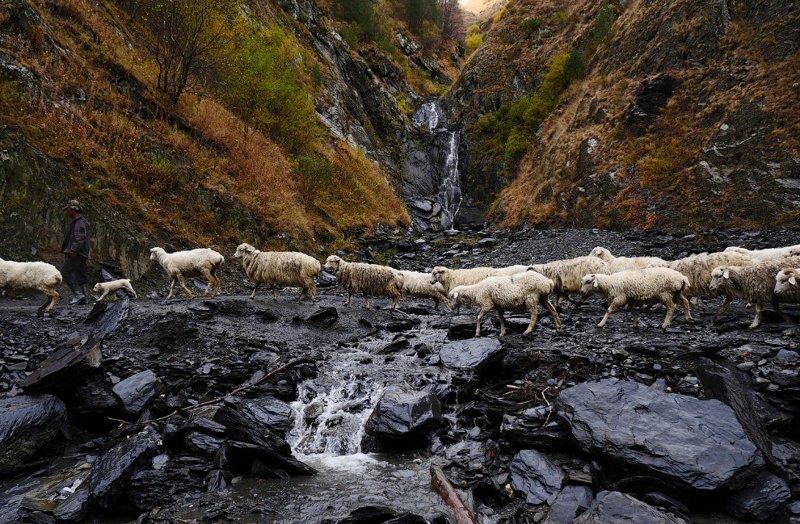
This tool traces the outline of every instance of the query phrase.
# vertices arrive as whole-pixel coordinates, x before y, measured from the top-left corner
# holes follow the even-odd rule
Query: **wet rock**
[[[569,445],[570,435],[567,429],[558,424],[554,413],[548,421],[548,408],[544,406],[531,408],[518,415],[504,414],[500,429],[502,437],[519,448],[532,448],[542,450],[562,450]]]
[[[479,373],[494,365],[502,359],[503,351],[500,341],[495,338],[474,338],[455,341],[447,343],[440,349],[439,356],[443,365],[452,369],[468,369]]]
[[[206,478],[207,492],[212,493],[226,490],[229,484],[227,479],[226,479],[223,471],[219,470],[213,470],[208,474]]]
[[[456,317],[451,320],[448,328],[448,338],[451,340],[460,340],[469,339],[474,337],[476,324],[474,318],[468,318],[466,315],[461,317]]]
[[[93,411],[103,411],[112,410],[118,407],[118,401],[112,391],[112,386],[106,376],[96,375],[87,378],[84,384],[76,389],[76,392],[83,405]]]
[[[232,435],[236,438],[251,442],[255,442],[254,438],[264,438],[268,441],[272,440],[266,435],[274,435],[279,439],[291,426],[293,419],[292,411],[289,405],[271,396],[265,396],[253,399],[248,399],[232,403],[227,403],[215,416],[215,421],[227,426]]]
[[[394,333],[408,331],[420,323],[419,319],[398,311],[395,311],[392,316],[385,325],[382,326],[385,330]]]
[[[39,368],[25,378],[21,386],[29,392],[58,392],[70,390],[88,376],[96,373],[102,361],[101,346],[99,342],[75,348],[65,348],[58,350],[40,364]]]
[[[263,478],[286,478],[290,475],[315,475],[316,470],[291,456],[291,450],[287,454],[283,451],[253,443],[229,440],[225,443],[220,451],[221,457],[220,465],[225,468],[235,473],[255,476]]]
[[[322,307],[307,317],[304,322],[314,325],[320,326],[324,328],[328,328],[338,321],[339,316],[336,307]]]
[[[763,464],[763,459],[757,449],[748,439],[731,408],[716,400],[701,400],[683,395],[663,393],[633,381],[607,379],[577,385],[562,392],[558,401],[562,414],[578,444],[587,452],[601,454],[611,460],[624,462],[627,466],[655,475],[675,487],[707,491],[735,485],[741,478]]]
[[[419,446],[422,442],[420,438],[441,425],[442,421],[442,412],[440,402],[432,392],[426,390],[420,391],[412,391],[396,386],[392,386],[383,394],[366,423],[365,428],[366,435],[362,443],[363,448],[370,451],[376,451],[389,447],[408,447]]]
[[[166,466],[160,469],[151,469],[139,471],[133,474],[124,497],[129,500],[137,512],[148,511],[156,507],[168,505],[181,498],[201,491],[203,487],[203,480],[211,464],[194,457],[179,457],[169,461]]]
[[[782,511],[791,498],[791,492],[786,481],[769,472],[762,471],[751,479],[744,488],[729,495],[726,505],[726,510],[733,515],[741,519],[748,520],[752,519],[761,522],[772,521],[776,514]]]
[[[614,522],[629,522],[639,524],[687,524],[684,520],[663,512],[628,495],[618,492],[611,492],[605,491],[597,494],[596,498],[588,510],[575,520],[572,524],[606,524]]]
[[[50,395],[35,395],[8,398],[0,400],[0,477],[23,463],[40,449],[49,443],[58,433],[61,426],[66,418],[66,407],[60,399]]]
[[[224,438],[199,431],[191,430],[185,435],[185,442],[188,449],[201,455],[212,456],[221,448],[224,442]]]
[[[114,386],[112,391],[127,414],[135,416],[141,413],[147,405],[157,393],[160,386],[160,381],[154,372],[150,370],[145,370],[124,379]]]
[[[420,516],[409,513],[400,513],[393,509],[381,506],[365,506],[354,510],[346,517],[342,519],[323,519],[320,523],[327,524],[376,524],[380,523],[393,524],[423,524],[429,521]]]
[[[559,524],[570,523],[578,516],[585,512],[591,505],[593,501],[593,494],[591,489],[585,486],[570,485],[563,488],[556,496],[551,505],[549,511],[542,524]]]
[[[139,471],[150,469],[153,457],[158,454],[160,435],[151,428],[132,436],[107,452],[95,461],[86,482],[55,509],[54,516],[59,520],[73,521],[80,520],[92,506],[96,506],[108,513],[118,509],[117,504],[127,487],[132,476]]]
[[[535,450],[521,450],[514,458],[509,465],[509,471],[511,475],[511,484],[514,490],[525,494],[527,504],[542,504],[555,495],[561,490],[564,475],[563,471],[546,456]]]

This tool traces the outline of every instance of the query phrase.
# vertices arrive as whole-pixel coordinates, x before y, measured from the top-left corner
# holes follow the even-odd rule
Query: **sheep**
[[[324,266],[326,270],[334,272],[337,278],[338,283],[348,291],[348,295],[344,303],[345,306],[349,306],[353,293],[364,292],[365,308],[369,308],[369,295],[392,297],[391,311],[393,311],[402,295],[404,278],[402,274],[391,267],[373,264],[348,262],[335,255],[331,255],[327,259]]]
[[[150,250],[151,254],[150,261],[157,261],[171,279],[169,294],[166,299],[170,299],[173,295],[175,283],[179,282],[181,286],[188,295],[193,298],[194,294],[185,286],[185,277],[204,277],[209,284],[204,293],[206,297],[210,292],[212,297],[218,293],[221,281],[215,274],[224,262],[224,257],[218,252],[208,248],[204,248],[168,253],[160,247],[155,247]]]
[[[591,251],[589,256],[597,257],[609,264],[610,268],[609,274],[629,270],[645,269],[649,266],[654,267],[666,267],[666,261],[658,257],[614,257],[609,250],[603,247],[598,246]]]
[[[800,269],[792,268],[786,268],[788,269],[783,269],[776,275],[775,279],[776,281],[774,291],[776,295],[779,295],[793,291],[796,291],[797,282],[800,277]]]
[[[451,291],[450,296],[453,300],[457,301],[466,296],[480,307],[476,322],[476,337],[480,336],[481,323],[484,315],[493,309],[497,311],[500,324],[500,331],[499,336],[505,336],[505,326],[504,311],[527,311],[531,313],[531,320],[523,335],[531,333],[536,325],[538,317],[538,304],[544,306],[553,316],[557,330],[560,330],[561,322],[557,312],[549,300],[549,296],[554,290],[555,286],[553,280],[531,270],[509,276],[488,277],[477,284],[458,286]]]
[[[712,271],[711,289],[742,298],[754,305],[755,315],[748,329],[754,329],[760,326],[764,303],[771,303],[774,309],[784,320],[789,321],[789,317],[780,310],[779,303],[795,303],[800,302],[800,289],[786,290],[782,288],[780,293],[776,293],[776,279],[781,270],[787,267],[800,266],[800,257],[795,257],[779,260],[767,260],[748,266],[719,266]]]
[[[480,267],[464,269],[450,269],[443,266],[434,267],[431,273],[431,284],[439,283],[443,286],[445,293],[448,293],[454,288],[461,285],[468,285],[475,284],[486,278],[494,276],[509,276],[513,274],[526,271],[530,266],[525,265],[516,265],[502,268],[484,267]]]
[[[634,327],[638,328],[638,317],[634,305],[660,303],[666,306],[667,312],[661,328],[664,332],[669,326],[677,303],[682,304],[686,321],[693,322],[685,293],[690,285],[689,278],[670,268],[657,267],[643,269],[617,272],[610,275],[590,274],[583,277],[581,291],[585,295],[596,293],[603,295],[608,300],[608,309],[597,327],[604,328],[611,313],[621,307],[627,305],[633,317]]]
[[[277,293],[276,288],[278,284],[301,287],[301,292],[297,302],[302,301],[305,296],[310,296],[312,303],[316,303],[316,285],[313,279],[318,276],[321,270],[321,263],[316,259],[301,252],[263,252],[258,250],[250,244],[242,243],[237,248],[234,255],[235,258],[240,258],[247,277],[255,283],[249,299],[254,299],[260,283],[271,285],[273,300],[277,300]]]
[[[749,256],[754,259],[761,261],[776,260],[787,257],[800,256],[800,245],[794,245],[792,246],[755,250],[751,250],[736,246],[730,246],[725,249],[725,252],[735,252]]]
[[[581,289],[581,278],[587,274],[594,273],[601,273],[606,274],[611,272],[608,264],[600,258],[592,256],[581,256],[575,258],[552,261],[544,264],[533,264],[530,268],[553,280],[556,286],[557,304],[561,303],[564,298],[568,297],[568,293],[579,293]],[[583,297],[578,304],[583,303]]]
[[[410,271],[399,271],[403,276],[403,287],[402,292],[404,298],[410,295],[422,298],[431,298],[434,300],[435,308],[438,312],[440,302],[443,302],[449,311],[453,311],[442,284],[438,282],[431,284],[430,274]]]
[[[50,312],[60,298],[59,293],[55,290],[63,281],[61,273],[55,266],[42,262],[22,262],[6,261],[0,257],[0,290],[6,291],[31,292],[41,292],[48,296],[47,301],[38,308],[37,313]]]
[[[664,267],[668,267],[681,273],[689,279],[690,285],[686,294],[687,298],[699,298],[705,296],[714,296],[718,294],[710,289],[712,269],[719,266],[746,266],[757,262],[748,255],[732,251],[725,252],[703,253],[693,255],[667,263]],[[717,316],[726,311],[734,295],[726,294]]]
[[[122,289],[126,290],[129,293],[135,298],[139,298],[138,297],[135,291],[132,287],[129,279],[120,279],[112,281],[96,283],[93,288],[93,293],[102,293],[96,300],[99,302],[103,300],[109,293]]]

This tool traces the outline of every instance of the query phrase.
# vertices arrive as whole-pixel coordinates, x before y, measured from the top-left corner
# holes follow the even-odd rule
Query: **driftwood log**
[[[469,510],[448,479],[440,466],[432,464],[430,468],[432,487],[440,496],[444,502],[454,513],[456,524],[479,524],[473,513]]]

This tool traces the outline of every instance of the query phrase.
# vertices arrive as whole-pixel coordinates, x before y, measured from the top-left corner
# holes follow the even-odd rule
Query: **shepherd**
[[[86,266],[90,249],[90,228],[89,223],[82,213],[82,208],[78,200],[69,200],[64,208],[70,222],[62,244],[62,249],[65,259],[61,272],[64,280],[72,292],[73,296],[69,302],[70,305],[83,305],[88,303],[89,291]]]

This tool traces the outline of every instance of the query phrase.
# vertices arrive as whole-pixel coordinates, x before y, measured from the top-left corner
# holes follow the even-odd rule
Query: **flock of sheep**
[[[477,305],[476,336],[480,336],[481,321],[492,309],[498,313],[501,337],[505,335],[504,312],[527,312],[532,316],[525,335],[535,328],[540,304],[552,315],[557,331],[561,325],[560,318],[549,297],[555,294],[558,304],[571,293],[579,293],[583,298],[595,292],[607,299],[608,307],[598,326],[603,328],[612,312],[625,306],[631,312],[635,327],[638,323],[635,305],[662,304],[667,310],[661,329],[666,330],[678,305],[682,307],[686,321],[692,321],[689,300],[708,297],[719,296],[725,298],[718,314],[723,314],[735,297],[754,305],[755,317],[749,328],[759,327],[763,305],[770,303],[783,318],[789,319],[779,308],[779,303],[800,303],[800,245],[760,250],[731,247],[722,252],[698,254],[670,262],[656,257],[616,257],[607,249],[598,246],[588,255],[541,264],[456,269],[437,266],[429,273],[397,270],[387,266],[346,261],[334,255],[327,258],[324,268],[335,274],[338,284],[348,292],[345,304],[349,306],[353,293],[362,293],[368,308],[370,295],[392,298],[392,311],[402,297],[412,296],[433,299],[436,309],[442,302],[450,309],[469,304]],[[240,259],[247,276],[255,284],[250,298],[254,298],[260,284],[270,286],[275,300],[278,285],[300,287],[299,302],[308,297],[316,303],[315,279],[323,267],[315,258],[299,252],[262,252],[248,244],[240,244],[233,257]],[[208,248],[168,253],[157,246],[151,250],[151,260],[157,262],[170,278],[169,299],[177,282],[191,296],[185,282],[186,277],[202,277],[209,283],[204,294],[215,296],[221,286],[216,274],[225,260],[220,253]],[[13,262],[0,259],[0,290],[43,292],[48,297],[40,312],[51,310],[59,298],[56,288],[62,283],[61,273],[53,266],[43,262]],[[101,300],[112,291],[123,289],[136,296],[128,279],[96,284],[94,290]]]

